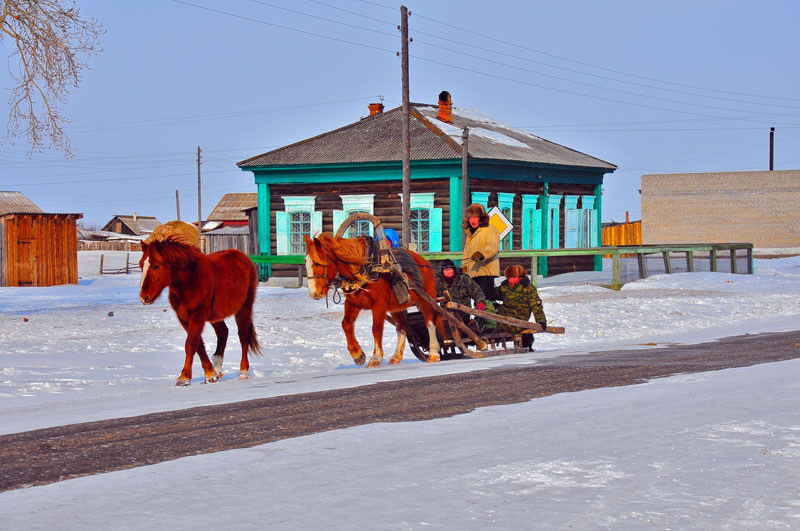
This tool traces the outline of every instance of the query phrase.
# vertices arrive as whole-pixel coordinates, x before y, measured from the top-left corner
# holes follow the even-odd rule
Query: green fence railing
[[[694,264],[697,253],[706,253],[710,262],[710,271],[716,272],[719,259],[730,259],[730,272],[739,273],[737,262],[742,250],[747,263],[746,270],[741,273],[753,274],[753,243],[709,243],[707,244],[677,244],[614,246],[572,249],[556,249],[500,251],[500,258],[526,258],[530,260],[531,279],[536,283],[539,269],[538,264],[538,257],[575,256],[608,256],[612,258],[612,287],[617,288],[622,285],[620,278],[620,264],[622,255],[634,255],[638,260],[639,278],[646,278],[648,274],[646,256],[656,254],[662,255],[665,273],[673,273],[673,255],[678,254],[686,261],[687,270],[692,273],[695,269]],[[304,264],[305,255],[257,255],[250,257],[258,266],[264,281],[270,264]],[[428,262],[449,259],[456,261],[463,257],[459,252],[421,253]],[[298,272],[298,278],[302,284],[303,271],[301,267]]]

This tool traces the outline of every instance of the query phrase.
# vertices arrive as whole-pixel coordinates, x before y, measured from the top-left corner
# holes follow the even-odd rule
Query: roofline
[[[8,211],[6,212],[1,212],[0,216],[13,215],[35,215],[58,216],[74,216],[78,218],[82,218],[84,213],[62,213],[54,212],[32,211]]]

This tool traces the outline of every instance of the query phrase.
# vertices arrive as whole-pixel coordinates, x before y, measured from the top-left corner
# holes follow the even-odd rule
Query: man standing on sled
[[[498,289],[503,304],[496,309],[498,314],[526,321],[533,315],[536,322],[545,329],[547,322],[541,299],[536,288],[528,278],[524,267],[520,265],[511,265],[505,268],[504,274],[507,278],[501,284]],[[523,334],[523,346],[532,350],[533,334]],[[512,332],[519,331],[514,327],[500,323],[498,327],[499,331]]]
[[[481,288],[489,301],[498,299],[494,283],[495,278],[499,276],[499,234],[496,228],[489,224],[489,217],[481,204],[474,203],[467,208],[463,225],[467,235],[463,253],[462,268]]]

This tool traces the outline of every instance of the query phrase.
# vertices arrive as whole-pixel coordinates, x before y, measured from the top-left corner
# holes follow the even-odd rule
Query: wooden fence
[[[642,225],[640,220],[632,222],[606,225],[602,227],[602,246],[609,246],[642,245]]]
[[[530,273],[532,281],[536,284],[540,257],[565,256],[607,255],[612,258],[612,287],[616,289],[622,285],[620,268],[621,258],[625,256],[636,256],[638,260],[639,278],[646,278],[648,274],[646,257],[650,255],[661,255],[664,265],[664,271],[669,274],[673,273],[672,259],[674,255],[680,255],[686,260],[687,270],[693,273],[695,269],[695,254],[701,254],[708,257],[710,271],[716,272],[718,268],[718,259],[727,257],[730,261],[730,272],[753,274],[753,243],[711,243],[709,244],[678,244],[617,246],[571,249],[556,249],[513,251],[503,251],[499,253],[500,258],[526,258],[530,260]],[[261,280],[266,280],[266,272],[268,264],[298,264],[298,283],[302,285],[305,255],[260,255],[250,257],[259,268]],[[426,253],[421,255],[430,262],[448,259],[459,261],[463,255],[459,252]],[[745,271],[739,271],[737,258],[746,258]]]

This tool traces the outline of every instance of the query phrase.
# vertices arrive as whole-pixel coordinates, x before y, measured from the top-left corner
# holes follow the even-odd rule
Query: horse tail
[[[257,338],[255,327],[253,321],[252,309],[256,296],[256,292],[258,281],[258,271],[256,266],[247,257],[247,261],[251,267],[250,279],[247,298],[243,306],[249,309],[249,323],[247,333],[247,346],[250,353],[257,357],[262,357],[263,353]]]

